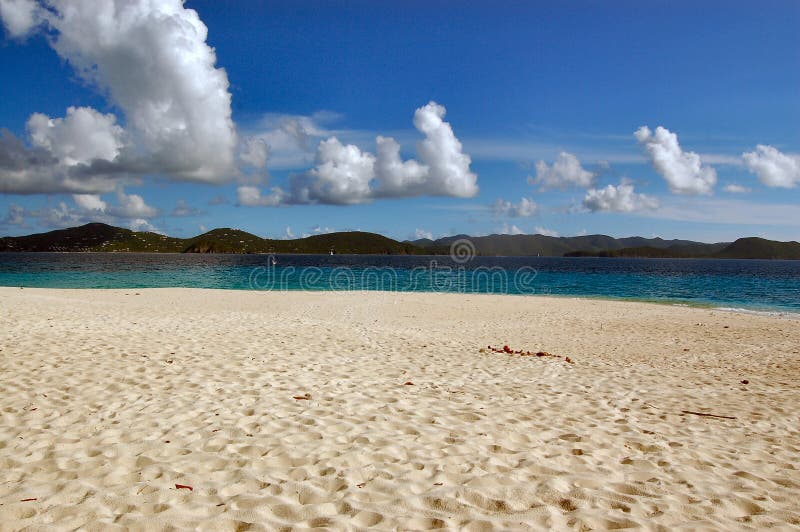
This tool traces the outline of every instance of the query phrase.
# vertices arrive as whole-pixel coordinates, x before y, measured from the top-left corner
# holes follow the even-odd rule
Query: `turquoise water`
[[[645,300],[659,302],[745,309],[759,311],[800,312],[800,261],[579,258],[476,257],[462,264],[445,257],[326,255],[276,255],[274,265],[271,257],[264,255],[196,255],[162,254],[0,253],[0,286],[71,288],[118,288],[187,287],[250,290],[382,290],[555,295]]]

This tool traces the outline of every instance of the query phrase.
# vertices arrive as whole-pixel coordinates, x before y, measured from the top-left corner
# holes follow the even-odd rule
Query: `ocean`
[[[0,253],[0,286],[64,288],[129,288],[186,287],[243,290],[378,290],[483,293],[625,299],[762,312],[800,313],[800,261],[673,259],[405,256],[361,255],[226,255],[108,253]]]

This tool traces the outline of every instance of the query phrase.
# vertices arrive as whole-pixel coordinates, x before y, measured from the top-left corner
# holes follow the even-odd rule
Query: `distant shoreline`
[[[266,239],[238,229],[219,228],[191,238],[178,238],[150,232],[137,232],[100,223],[91,223],[86,225],[25,236],[0,238],[0,251],[33,252],[142,252],[254,254],[350,254],[381,255],[449,255],[467,259],[477,256],[516,256],[539,257],[590,256],[644,258],[690,258],[800,260],[800,242],[780,242],[754,237],[740,238],[733,242],[704,243],[695,241],[637,237],[616,238],[605,235],[590,235],[570,237],[557,237],[534,234],[473,236],[459,235],[432,240],[422,239],[401,242],[376,233],[357,231],[323,233],[290,240]]]
[[[725,261],[776,261],[797,262],[800,258],[771,258],[749,257],[716,257],[700,256],[696,257],[674,256],[656,256],[658,257],[589,254],[581,255],[482,255],[478,254],[473,258],[520,258],[543,259],[575,259],[650,260]],[[29,254],[33,255],[50,254],[112,255],[116,254],[143,255],[222,255],[281,256],[330,256],[326,253],[272,252],[216,252],[200,253],[165,251],[98,251],[94,250],[84,251],[26,251],[0,250],[0,254]],[[335,253],[339,256],[406,256],[439,258],[447,257],[447,254],[430,254],[398,255],[387,253]]]

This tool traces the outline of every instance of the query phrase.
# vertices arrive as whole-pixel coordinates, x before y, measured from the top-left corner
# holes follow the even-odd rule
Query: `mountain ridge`
[[[421,248],[407,242],[399,242],[379,234],[357,231],[322,234],[291,240],[265,239],[241,230],[230,228],[218,228],[194,237],[183,239],[150,232],[138,232],[101,223],[91,223],[80,226],[24,236],[0,238],[0,252],[143,252],[166,253],[229,253],[233,254],[302,253],[405,254],[430,254],[431,250]],[[446,249],[440,249],[438,254],[447,253]]]
[[[800,243],[795,241],[781,242],[755,237],[740,238],[733,242],[705,243],[688,240],[636,237],[616,238],[601,234],[570,237],[558,237],[542,235],[492,235],[473,237],[466,235],[458,235],[436,239],[421,239],[401,242],[376,233],[357,231],[327,233],[289,240],[267,239],[238,229],[218,228],[190,238],[177,238],[150,232],[138,232],[101,223],[91,223],[86,225],[24,236],[0,238],[0,252],[144,252],[167,253],[231,253],[364,254],[427,255],[447,255],[451,245],[461,239],[468,239],[479,256],[624,257],[677,258],[787,259],[800,260]]]

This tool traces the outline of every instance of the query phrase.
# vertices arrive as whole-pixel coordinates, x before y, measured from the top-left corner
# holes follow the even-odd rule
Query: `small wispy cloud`
[[[495,217],[527,217],[534,216],[538,211],[538,205],[531,199],[522,197],[518,203],[514,203],[503,199],[498,199],[489,207]]]
[[[748,187],[733,183],[724,186],[723,189],[726,192],[734,194],[742,194],[751,192],[751,189]]]
[[[559,237],[560,233],[558,231],[539,226],[535,226],[535,233],[540,235],[554,237]]]
[[[772,203],[756,202],[740,199],[694,198],[666,198],[658,209],[650,211],[643,211],[642,215],[654,218],[687,222],[740,225],[740,226],[755,225],[790,226],[800,228],[800,205],[781,203]]]
[[[418,240],[421,239],[426,239],[433,240],[433,236],[432,232],[422,229],[417,228],[414,233],[413,238]]]

